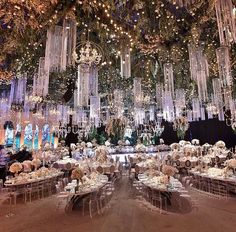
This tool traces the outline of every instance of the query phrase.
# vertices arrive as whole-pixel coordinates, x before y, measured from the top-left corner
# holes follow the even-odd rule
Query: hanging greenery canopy
[[[133,77],[141,77],[146,90],[152,93],[156,82],[163,79],[163,64],[167,62],[173,63],[175,87],[189,87],[189,83],[194,86],[194,82],[190,78],[188,44],[204,44],[204,52],[208,60],[211,78],[218,77],[218,69],[215,50],[220,46],[215,9],[215,0],[196,0],[193,4],[186,7],[178,6],[177,1],[159,0],[131,0],[127,1],[91,0],[2,0],[0,4],[0,80],[9,81],[12,77],[22,73],[27,73],[29,77],[37,68],[39,59],[44,53],[45,49],[47,29],[54,25],[61,25],[64,18],[76,20],[78,29],[77,36],[79,41],[86,40],[89,32],[89,39],[99,44],[104,51],[105,60],[99,72],[100,93],[110,93],[116,88],[130,88]],[[129,44],[132,51],[132,77],[125,82],[121,81],[121,77],[118,70],[120,49],[123,43]],[[71,86],[73,68],[69,67],[67,71],[59,75],[64,85]],[[236,57],[236,47],[234,43],[231,48],[231,64],[235,83]]]

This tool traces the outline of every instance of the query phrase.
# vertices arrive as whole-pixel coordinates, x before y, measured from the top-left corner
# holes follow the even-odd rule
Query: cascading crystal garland
[[[208,63],[206,57],[203,53],[203,47],[199,45],[200,46],[196,46],[192,44],[189,44],[188,46],[189,54],[190,66],[191,78],[195,81],[196,81],[198,88],[198,96],[200,101],[203,102],[207,101],[208,96],[207,87],[207,79],[209,76],[209,70]]]
[[[215,5],[217,20],[219,35],[221,45],[228,46],[231,44],[236,42],[236,20],[234,15],[233,14],[233,7],[232,0],[216,0],[215,3]]]

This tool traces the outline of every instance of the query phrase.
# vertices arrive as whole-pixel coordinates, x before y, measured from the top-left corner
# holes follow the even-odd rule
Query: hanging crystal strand
[[[212,81],[213,90],[213,94],[212,101],[215,107],[217,108],[218,112],[218,117],[220,121],[224,121],[224,116],[223,107],[224,105],[222,91],[221,86],[221,82],[219,78],[214,78]]]
[[[188,110],[187,113],[187,118],[188,122],[192,122],[193,120],[193,114],[192,110]]]
[[[91,66],[89,70],[89,95],[92,96],[98,96],[98,68],[95,66]]]
[[[133,93],[134,95],[134,107],[141,107],[142,105],[140,104],[140,100],[142,97],[141,83],[141,79],[139,78],[135,78],[134,81]]]
[[[72,59],[72,55],[75,50],[76,46],[76,30],[77,32],[76,22],[73,20],[69,19],[65,19],[63,20],[62,37],[61,62],[60,68],[62,69],[60,70],[65,70],[68,65],[74,65],[74,60]]]
[[[44,81],[43,96],[46,96],[48,93],[49,78],[49,74],[52,69],[56,70],[60,70],[61,63],[62,45],[62,27],[60,26],[55,26],[47,30],[47,37],[45,54],[45,58],[44,69],[45,73],[44,77]]]
[[[131,59],[130,48],[127,46],[123,46],[125,47],[122,47],[120,55],[121,74],[122,77],[127,78],[131,77]]]
[[[173,69],[173,65],[170,63],[165,63],[164,66],[164,90],[171,93],[173,99],[174,95],[174,86]]]
[[[100,97],[96,96],[90,96],[90,115],[89,113],[90,122],[94,122],[95,127],[98,127],[99,126],[100,118]]]
[[[143,108],[134,108],[134,118],[135,124],[136,126],[141,125],[143,125],[145,117],[145,112]]]
[[[176,117],[180,117],[182,114],[183,109],[184,109],[186,104],[185,97],[185,93],[184,89],[176,89],[175,92],[175,107]]]
[[[156,97],[157,109],[160,111],[162,111],[163,108],[162,103],[163,90],[164,92],[163,87],[163,83],[157,83],[156,86]]]
[[[155,109],[154,105],[151,105],[149,109],[149,110],[150,118],[149,116],[150,121],[155,121]]]
[[[88,106],[89,96],[89,82],[90,70],[89,66],[85,65],[79,65],[78,68],[78,75],[77,84],[78,98],[77,103],[78,101],[78,106]]]
[[[208,63],[206,57],[203,53],[203,47],[201,46],[196,46],[192,44],[189,44],[188,47],[189,52],[190,68],[191,76],[192,80],[196,81],[198,88],[198,94],[200,102],[206,102],[207,100],[208,95],[207,88],[207,79],[209,76],[209,70]]]
[[[170,122],[174,120],[175,116],[174,111],[174,105],[172,95],[170,91],[165,91],[162,99],[163,101],[162,106],[163,104],[163,117],[166,121],[170,121]]]
[[[225,104],[226,110],[229,109],[232,111],[230,112],[234,112],[234,107],[232,107],[232,103],[231,102],[233,101],[232,94],[232,83],[233,83],[232,79],[231,68],[229,52],[229,48],[225,46],[222,46],[216,50],[218,66],[219,70],[219,75],[221,82],[221,86],[223,89],[224,102]]]
[[[217,0],[215,1],[215,5],[217,20],[218,28],[220,40],[221,45],[225,45],[228,46],[232,43],[235,43],[236,41],[236,23],[235,18],[233,14],[233,7],[232,0]]]
[[[232,85],[232,81],[231,68],[229,52],[229,48],[225,46],[220,46],[216,51],[218,65],[219,71],[219,76],[221,80],[222,84],[222,87],[228,87]]]
[[[117,118],[121,118],[123,116],[124,108],[123,98],[123,94],[121,90],[116,89],[115,91],[114,89],[114,100],[115,114]]]
[[[192,102],[193,116],[193,121],[199,121],[199,120],[201,117],[201,111],[200,102],[198,98],[193,98]]]

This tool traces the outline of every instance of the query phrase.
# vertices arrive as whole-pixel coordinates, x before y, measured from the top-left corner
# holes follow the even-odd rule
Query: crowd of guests
[[[23,146],[21,150],[20,150],[14,154],[13,154],[12,150],[10,150],[4,147],[4,145],[0,145],[0,179],[4,180],[2,181],[4,182],[8,174],[8,170],[11,164],[12,164],[15,162],[22,162],[26,160],[31,160],[32,158],[32,153],[31,153],[28,151],[26,146]]]

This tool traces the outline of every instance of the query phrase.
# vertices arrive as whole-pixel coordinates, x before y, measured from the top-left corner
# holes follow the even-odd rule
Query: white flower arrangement
[[[170,146],[171,150],[174,151],[175,150],[179,150],[180,148],[180,144],[176,143],[172,143]]]
[[[217,148],[225,148],[225,143],[224,142],[220,140],[221,141],[216,142],[215,145]]]
[[[36,158],[34,158],[31,162],[32,166],[35,166],[33,167],[38,168],[41,164],[41,163],[40,159]]]
[[[105,141],[105,146],[109,147],[111,145],[109,141],[107,141],[109,140]]]
[[[86,142],[88,143],[86,144],[88,148],[92,148],[93,146],[94,145],[90,142]]]
[[[180,140],[179,143],[180,146],[185,146],[187,141],[183,140]]]

